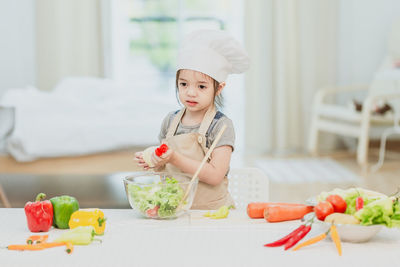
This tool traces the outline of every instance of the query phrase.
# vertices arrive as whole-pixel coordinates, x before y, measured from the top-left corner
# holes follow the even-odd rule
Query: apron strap
[[[204,136],[206,135],[207,131],[211,124],[217,112],[214,105],[212,107],[208,109],[205,115],[199,128],[199,134],[203,135]]]
[[[168,129],[168,131],[166,137],[166,138],[171,137],[174,135],[181,120],[185,112],[186,108],[183,108],[176,114],[171,124]]]
[[[205,146],[205,143],[200,136],[205,136],[207,131],[211,124],[217,112],[214,105],[212,107],[208,109],[200,125],[198,133],[200,134],[199,139],[198,137],[198,142],[204,146]],[[175,133],[180,122],[187,108],[183,108],[177,113],[168,129],[167,133],[166,138],[172,137]]]

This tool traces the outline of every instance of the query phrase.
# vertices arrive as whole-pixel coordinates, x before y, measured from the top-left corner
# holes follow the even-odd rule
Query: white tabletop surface
[[[268,223],[263,219],[252,219],[248,218],[245,211],[231,211],[227,219],[214,220],[202,216],[205,211],[196,211],[175,220],[153,220],[136,217],[132,210],[107,210],[103,211],[108,219],[104,236],[99,237],[104,241],[86,246],[75,246],[74,252],[70,255],[65,252],[64,248],[58,247],[40,251],[10,251],[4,248],[0,249],[0,266],[133,266],[294,266],[400,266],[400,230],[383,228],[370,242],[360,244],[342,243],[343,255],[339,256],[333,243],[328,239],[297,251],[284,251],[282,247],[274,248],[267,248],[262,245],[275,240],[285,235],[300,225],[300,221],[295,221],[279,223]],[[28,230],[23,209],[9,209],[1,208],[0,213],[0,246],[4,247],[10,244],[22,244],[32,233]],[[49,240],[55,239],[63,230],[53,229],[49,230]],[[309,234],[306,239],[320,233],[316,226]]]

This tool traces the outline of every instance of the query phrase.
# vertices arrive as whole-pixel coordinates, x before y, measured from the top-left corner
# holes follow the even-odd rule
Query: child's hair
[[[214,88],[214,103],[218,108],[222,108],[223,106],[223,97],[221,92],[219,95],[216,95],[220,83],[211,77],[205,74],[201,73],[203,75],[212,79]],[[176,84],[175,82],[176,88],[176,97],[179,103],[178,90],[179,90],[178,83],[180,72],[182,70],[178,70],[176,74]]]

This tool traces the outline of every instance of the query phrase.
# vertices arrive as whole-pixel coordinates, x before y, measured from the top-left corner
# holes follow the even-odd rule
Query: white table
[[[400,262],[400,231],[396,229],[389,229],[385,228],[374,237],[370,242],[360,244],[342,243],[343,255],[339,257],[333,243],[328,239],[298,251],[284,251],[282,247],[276,248],[264,248],[263,244],[277,239],[285,235],[301,223],[297,221],[279,223],[268,223],[263,219],[249,219],[244,211],[232,211],[227,219],[214,220],[201,216],[205,211],[192,211],[190,215],[174,220],[150,220],[136,217],[131,210],[103,210],[108,217],[105,235],[101,237],[102,243],[93,243],[87,246],[76,246],[73,253],[69,256],[62,247],[38,251],[9,251],[5,249],[0,249],[0,266],[115,266],[254,266],[369,266],[398,266]],[[2,208],[0,212],[0,246],[23,243],[31,234],[27,227],[24,209],[10,209]],[[49,233],[50,241],[58,236],[62,230],[51,229]],[[305,239],[320,233],[316,226]]]

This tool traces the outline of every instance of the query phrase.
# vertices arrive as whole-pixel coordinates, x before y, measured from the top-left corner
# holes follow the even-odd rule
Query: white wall
[[[338,79],[339,84],[366,83],[370,82],[373,74],[380,65],[386,51],[387,39],[392,21],[400,17],[400,0],[340,0],[339,24]]]
[[[0,96],[4,93],[7,88],[14,87],[22,87],[35,84],[35,78],[36,74],[35,67],[35,7],[35,1],[31,0],[0,0]]]

